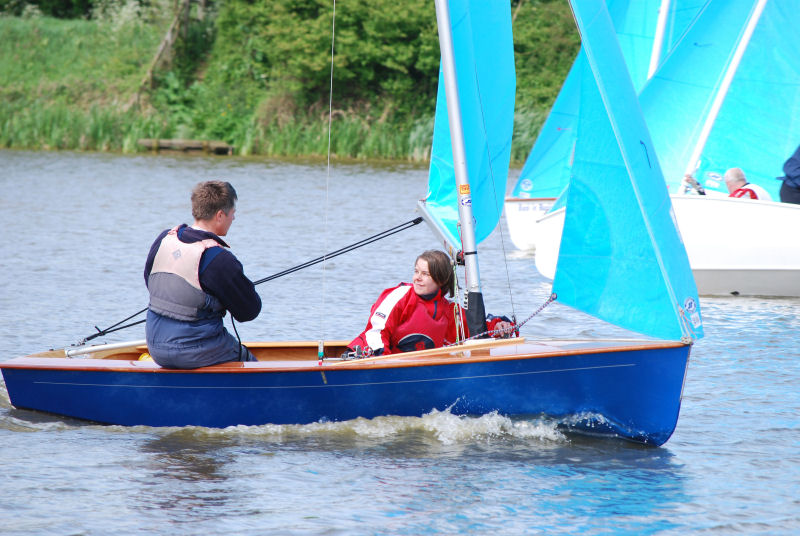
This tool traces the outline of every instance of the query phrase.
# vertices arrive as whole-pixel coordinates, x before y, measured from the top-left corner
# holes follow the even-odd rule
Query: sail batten
[[[655,72],[660,62],[663,46],[664,37],[666,29],[670,0],[663,0],[659,9],[658,18],[653,43],[650,61],[647,74],[647,79],[651,78]]]
[[[712,129],[740,63],[764,8],[767,0],[758,0],[750,17],[743,31],[742,36],[733,53],[731,60],[725,70],[722,80],[719,85],[700,133],[698,141],[687,163],[685,174],[692,175],[699,166],[699,160]]]

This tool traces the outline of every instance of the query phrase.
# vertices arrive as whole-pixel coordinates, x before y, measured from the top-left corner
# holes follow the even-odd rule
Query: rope
[[[520,323],[515,325],[515,330],[518,334],[520,328],[523,326],[535,316],[541,312],[557,298],[556,294],[552,293],[544,303],[540,307],[524,320]],[[483,338],[487,336],[491,336],[503,334],[503,330],[495,329],[497,330],[488,330],[465,339],[465,341]],[[445,347],[455,345],[460,343],[456,342],[451,344],[446,344]]]
[[[464,325],[462,315],[462,309],[460,306],[460,298],[458,282],[457,265],[454,259],[450,262],[453,269],[454,282],[453,280],[454,296],[454,301],[453,305],[454,313],[454,317],[456,325],[456,344],[459,344],[461,340],[465,338],[466,334],[464,330]]]
[[[87,337],[79,341],[75,346],[81,346],[92,339],[130,327],[143,323],[147,320],[143,319],[126,325],[115,327],[126,320],[124,320],[110,327],[102,330],[96,326],[94,327],[98,332]],[[146,308],[130,316],[128,319],[132,318],[148,310]]]
[[[556,293],[551,293],[547,300],[535,311],[528,317],[516,326],[520,328],[523,326],[535,316],[537,315],[553,302],[556,301],[557,297]]]
[[[292,273],[349,252],[395,234],[419,224],[424,220],[420,216],[414,219],[346,246],[337,250],[282,271],[254,282],[255,286]],[[76,346],[84,345],[87,342],[104,335],[143,323],[145,319],[121,326],[119,325],[147,311],[147,307],[134,314],[102,330],[95,325],[97,332],[79,341]]]
[[[419,217],[352,244],[335,251],[308,261],[304,263],[256,281],[254,284],[257,285],[294,272],[354,250],[412,227],[422,222],[423,218]]]

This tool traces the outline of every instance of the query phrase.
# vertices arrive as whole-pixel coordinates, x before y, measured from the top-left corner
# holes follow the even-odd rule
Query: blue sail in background
[[[671,0],[665,26],[662,51],[657,63],[660,66],[668,55],[683,37],[704,7],[711,0]],[[641,90],[641,85],[636,88]]]
[[[638,91],[646,83],[653,48],[661,0],[607,0],[607,8],[612,21],[623,56],[635,89]]]
[[[749,181],[763,187],[777,200],[783,164],[800,143],[800,9],[795,0],[711,0],[641,93],[640,102],[651,132],[668,185],[676,194],[685,171],[696,171],[695,177],[708,189],[727,193],[724,183],[713,178],[731,167],[742,167]],[[738,43],[745,37],[745,29],[751,20],[756,23],[705,144],[701,144],[701,133],[711,111],[727,69],[731,66]],[[699,145],[703,148],[698,162],[693,157]]]
[[[666,186],[610,18],[602,0],[572,0],[572,4],[588,62],[581,76],[581,112],[578,123],[574,165],[567,198],[566,213],[553,290],[560,302],[627,329],[658,338],[672,340],[703,336],[697,292],[687,256],[677,228]]]
[[[580,75],[585,63],[585,56],[582,48],[577,56],[549,114],[541,129],[536,142],[524,165],[511,196],[519,198],[545,198],[558,197],[568,182],[575,139],[575,129],[578,113],[580,89]]]
[[[580,77],[586,61],[585,54],[581,48],[533,147],[510,196],[524,198],[537,197],[546,198],[559,196],[568,182],[575,139],[575,129],[578,113],[580,86]],[[660,0],[649,0],[637,2],[628,0],[609,0],[608,7],[629,68],[638,88],[645,83],[655,31]]]
[[[468,0],[451,2],[450,12],[468,172],[471,191],[476,244],[486,238],[496,228],[502,209],[512,141],[515,92],[515,77],[510,5],[507,1]],[[426,209],[451,244],[460,249],[461,242],[458,232],[458,215],[456,186],[444,84],[444,78],[440,71]]]
[[[586,61],[585,54],[581,48],[549,114],[525,163],[511,195],[518,198],[549,198],[559,196],[568,183],[571,170],[576,127],[579,110],[580,77]],[[661,0],[608,0],[607,5],[619,42],[635,88],[637,92],[646,84],[656,30]],[[659,62],[681,37],[706,0],[672,0],[667,15]]]

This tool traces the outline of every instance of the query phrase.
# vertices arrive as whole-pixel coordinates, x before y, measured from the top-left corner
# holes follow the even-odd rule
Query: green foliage
[[[243,154],[327,155],[329,102],[332,106],[331,150],[334,155],[358,158],[390,158],[426,160],[429,156],[440,53],[433,4],[430,0],[409,0],[401,5],[389,0],[350,0],[336,4],[332,96],[331,92],[331,44],[334,4],[328,0],[231,0],[217,4],[219,11],[202,18],[196,8],[168,62],[155,71],[154,86],[139,109],[123,112],[139,86],[172,17],[173,0],[91,0],[93,20],[0,17],[0,81],[0,106],[1,146],[126,150],[137,150],[136,137],[188,137],[227,141]],[[512,0],[517,78],[516,114],[512,159],[520,163],[525,158],[578,50],[578,39],[567,3],[562,0]],[[0,0],[0,7],[7,7],[20,0]]]
[[[403,160],[414,159],[413,154],[427,155],[430,145],[432,130],[426,136],[422,136],[424,146],[416,145],[413,137],[387,123],[369,124],[362,119],[348,116],[341,116],[332,119],[330,126],[330,150],[333,157],[365,159],[388,159]],[[324,157],[328,154],[329,126],[327,119],[312,118],[308,117],[280,127],[276,124],[264,125],[256,123],[235,145],[245,154],[259,153],[280,156],[315,156]]]
[[[331,2],[319,0],[277,0],[253,3],[242,0],[230,0],[221,9],[217,24],[218,38],[205,81],[209,86],[209,98],[226,101],[225,92],[236,86],[236,100],[263,114],[259,119],[266,124],[312,110],[326,114],[330,88],[333,15]],[[398,9],[396,3],[385,0],[353,0],[336,5],[335,31],[332,99],[337,109],[369,118],[386,120],[393,113],[405,118],[424,103],[426,109],[433,102],[438,64],[438,48],[432,4],[426,0],[411,0]]]
[[[0,86],[0,99],[13,101],[22,106],[40,106],[60,102],[82,109],[94,105],[118,102],[131,94],[139,84],[148,60],[160,39],[160,29],[153,26],[120,28],[115,33],[109,26],[92,21],[70,20],[59,20],[48,18],[25,19],[2,17],[0,23],[0,80],[5,81]]]
[[[535,142],[542,125],[547,116],[547,110],[540,108],[532,108],[530,109],[518,109],[515,113],[511,157],[512,162],[524,162]]]
[[[4,12],[16,16],[21,16],[29,6],[34,6],[39,13],[46,16],[68,19],[73,18],[88,18],[91,12],[93,0],[0,0],[0,12]]]
[[[517,109],[530,110],[549,110],[558,92],[579,49],[580,39],[571,13],[567,3],[562,0],[520,0],[511,10],[515,15],[513,26],[514,35],[515,63],[517,78]]]
[[[135,143],[142,138],[163,138],[172,136],[169,126],[154,118],[131,113],[123,113],[107,108],[93,107],[85,111],[80,110],[63,103],[59,103],[44,107],[33,107],[25,109],[17,109],[12,103],[0,102],[0,147],[10,148],[14,147],[53,150],[61,149],[134,152],[141,149]]]
[[[0,17],[0,78],[4,82],[0,87],[0,147],[18,147],[23,148],[135,151],[138,138],[170,136],[175,127],[173,122],[145,114],[121,111],[139,86],[148,62],[159,42],[165,27],[154,25],[113,25],[113,21],[60,20],[46,17],[27,19]]]
[[[178,138],[192,138],[200,130],[195,123],[202,123],[197,113],[197,101],[203,85],[196,81],[197,74],[204,68],[205,62],[214,42],[214,30],[213,19],[207,15],[202,19],[190,19],[189,24],[184,27],[182,39],[178,40],[174,47],[168,69],[157,72],[154,77],[154,88],[150,95],[150,104],[160,116],[169,118],[170,122],[177,125]],[[215,136],[215,138],[224,138],[224,136]]]

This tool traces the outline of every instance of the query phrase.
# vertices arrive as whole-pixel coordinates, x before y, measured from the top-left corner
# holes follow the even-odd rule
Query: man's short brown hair
[[[235,190],[229,182],[219,181],[206,181],[198,183],[193,189],[191,196],[192,210],[192,214],[195,219],[199,221],[205,221],[213,219],[220,209],[227,215],[233,209],[238,198]]]

